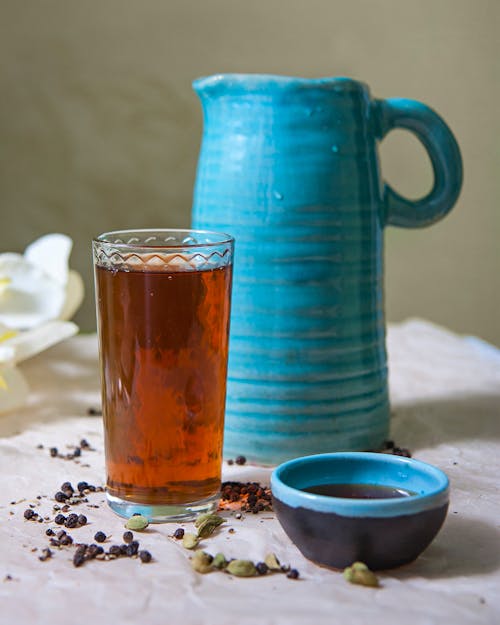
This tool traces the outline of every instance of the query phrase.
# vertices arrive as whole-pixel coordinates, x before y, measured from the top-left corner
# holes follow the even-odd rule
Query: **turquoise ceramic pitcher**
[[[241,454],[253,461],[270,465],[303,454],[378,448],[388,435],[389,417],[383,286],[383,231],[385,226],[424,227],[444,217],[458,198],[462,179],[461,157],[456,141],[444,121],[425,104],[407,99],[372,99],[365,84],[346,78],[307,79],[264,75],[218,75],[194,81],[194,88],[203,103],[204,129],[194,194],[193,227],[230,232],[236,239],[225,436],[226,458]],[[434,187],[427,196],[414,202],[404,198],[381,180],[376,144],[393,128],[404,128],[414,133],[427,149],[434,171]]]

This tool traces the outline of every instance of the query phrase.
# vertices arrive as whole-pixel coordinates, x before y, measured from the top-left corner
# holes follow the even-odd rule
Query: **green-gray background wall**
[[[141,227],[187,227],[202,123],[200,106],[189,84],[197,76],[223,72],[281,73],[304,76],[345,75],[367,81],[376,97],[400,96],[423,100],[442,114],[453,129],[463,150],[466,183],[455,211],[436,226],[422,230],[388,229],[386,236],[386,307],[389,322],[419,315],[462,333],[475,334],[500,345],[500,298],[499,113],[499,52],[500,1],[494,0],[152,0],[0,0],[0,251],[20,251],[32,240],[45,232],[62,231],[74,237],[72,265],[86,277],[87,297],[77,319],[83,331],[95,328],[89,241],[94,234],[110,229]],[[383,175],[400,191],[414,197],[425,194],[432,184],[432,171],[422,147],[409,134],[394,131],[380,147]]]

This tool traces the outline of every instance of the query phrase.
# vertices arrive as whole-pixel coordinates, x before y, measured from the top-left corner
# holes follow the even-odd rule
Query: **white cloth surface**
[[[279,574],[242,580],[217,572],[202,576],[191,569],[188,552],[169,536],[177,525],[154,525],[136,537],[155,556],[150,565],[126,558],[108,562],[92,561],[77,569],[71,564],[73,549],[54,550],[53,558],[44,562],[39,561],[40,550],[48,545],[45,529],[55,524],[25,521],[22,514],[30,502],[39,505],[36,510],[53,518],[53,496],[63,481],[85,481],[101,486],[105,480],[101,417],[87,416],[87,408],[100,406],[96,336],[77,336],[23,364],[22,368],[32,388],[28,407],[0,419],[0,622],[19,625],[58,624],[228,625],[365,624],[369,625],[500,624],[500,351],[470,337],[461,337],[424,321],[412,320],[388,329],[390,384],[393,414],[391,435],[397,445],[410,448],[416,458],[433,463],[449,474],[452,490],[450,510],[445,525],[431,546],[412,564],[380,574],[381,586],[378,590],[348,584],[340,573],[322,568],[306,560],[286,536],[272,513],[250,514],[239,520],[224,512],[228,519],[219,532],[199,545],[213,554],[222,550],[227,556],[260,560],[271,550],[301,572],[297,582]],[[88,502],[100,507],[77,506],[76,511],[87,514],[89,524],[69,532],[77,542],[91,542],[97,529],[113,535],[110,542],[121,542],[124,521],[109,511],[103,493],[95,493]],[[269,468],[229,466],[224,462],[224,479],[269,481]],[[84,437],[96,450],[82,452],[81,463],[50,457],[48,449],[54,445],[65,454]]]

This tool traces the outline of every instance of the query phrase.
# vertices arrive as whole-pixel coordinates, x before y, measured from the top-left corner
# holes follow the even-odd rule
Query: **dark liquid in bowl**
[[[405,489],[375,484],[357,483],[334,483],[332,484],[322,484],[309,486],[302,489],[307,492],[320,495],[333,497],[353,499],[385,499],[400,498],[415,495],[416,493]]]

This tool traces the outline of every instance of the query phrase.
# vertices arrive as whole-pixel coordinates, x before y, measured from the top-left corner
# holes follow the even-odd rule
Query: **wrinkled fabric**
[[[39,562],[40,550],[48,545],[46,527],[56,527],[53,522],[38,523],[22,518],[30,502],[40,514],[53,517],[54,494],[64,481],[104,484],[104,462],[101,417],[87,415],[88,408],[100,406],[96,337],[76,336],[20,366],[32,390],[27,407],[0,418],[0,621],[20,625],[38,623],[146,623],[150,625],[284,625],[314,623],[426,625],[439,623],[491,625],[500,622],[500,493],[500,352],[478,340],[462,337],[423,321],[413,320],[388,329],[392,430],[391,435],[397,445],[410,448],[416,458],[433,463],[448,473],[451,481],[451,505],[445,525],[431,546],[412,564],[380,574],[380,590],[349,585],[340,573],[316,566],[305,559],[287,537],[272,513],[249,514],[239,520],[225,511],[226,523],[199,546],[213,554],[220,550],[228,557],[262,560],[270,550],[301,573],[296,582],[280,574],[241,580],[217,571],[203,576],[191,570],[188,552],[170,536],[179,524],[153,525],[135,537],[155,558],[149,565],[130,558],[107,562],[91,561],[76,569],[71,562],[74,549],[53,549],[53,558]],[[89,524],[67,532],[78,542],[91,542],[99,529],[111,536],[104,546],[122,542],[123,521],[108,509],[103,493],[95,493],[73,511],[87,515]],[[224,479],[269,482],[270,468],[224,465]],[[84,437],[95,450],[83,450],[81,457],[73,461],[50,457],[49,448],[55,446],[64,455]],[[187,532],[194,526],[184,523]]]

